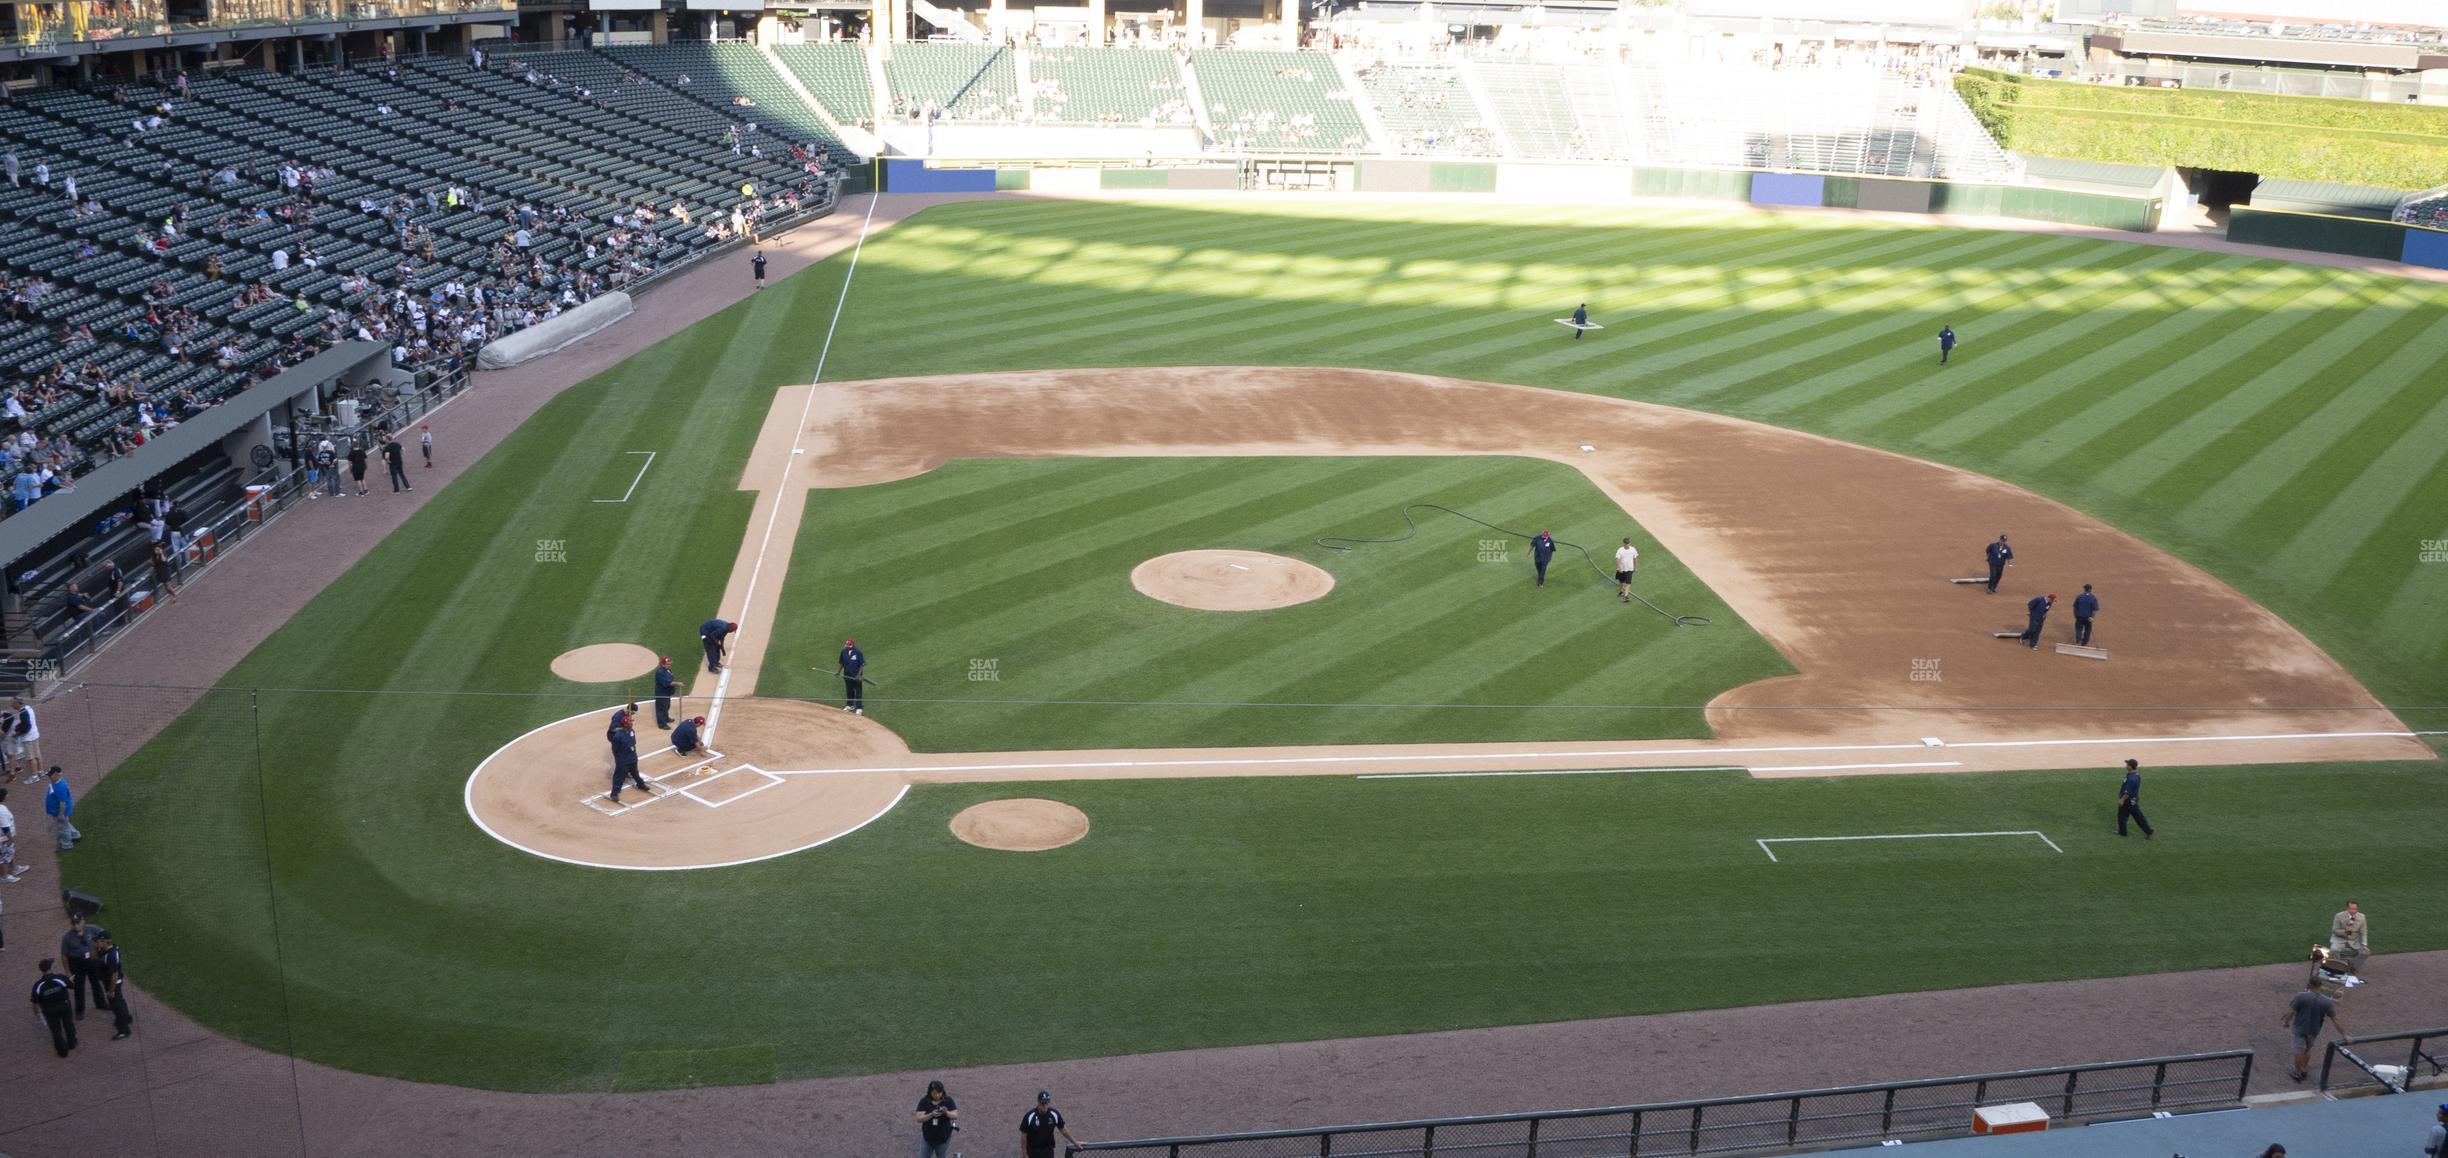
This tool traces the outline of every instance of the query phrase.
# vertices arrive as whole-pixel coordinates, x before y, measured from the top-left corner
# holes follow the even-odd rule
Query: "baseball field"
[[[2448,287],[2176,248],[1840,217],[1658,208],[1578,210],[1560,224],[1489,204],[987,202],[929,209],[562,394],[308,607],[84,803],[110,834],[74,855],[146,962],[148,992],[232,1037],[356,1070],[511,1090],[638,1089],[1431,1029],[2290,960],[2350,893],[2387,918],[2382,951],[2448,947],[2448,900],[2426,882],[2448,807],[2435,749],[2448,709]],[[654,753],[652,807],[604,810],[601,723],[647,683],[558,678],[557,656],[611,642],[671,655],[726,764]],[[2098,581],[2106,662],[2023,650],[1988,633],[2020,626],[2023,599]],[[1042,853],[978,847],[951,831],[965,808],[1013,798],[1054,799],[1086,816],[1086,836]],[[1228,612],[1176,605],[1140,568],[1179,552],[1244,552],[1193,576],[1234,592],[1272,566],[1323,580]],[[2113,835],[2114,764],[2135,754],[2149,765],[2153,842]],[[872,662],[865,718],[835,711],[834,649],[855,634]],[[1956,584],[2000,530],[2023,552],[1999,597]],[[716,614],[745,624],[727,676],[699,671],[696,626]],[[1640,604],[1616,598],[1610,554],[1625,536],[1641,548]],[[1526,532],[1551,527],[1572,550],[1533,588]],[[1577,342],[1552,322],[1583,301],[1606,329]],[[1933,336],[1944,322],[1964,341],[1942,369]]]

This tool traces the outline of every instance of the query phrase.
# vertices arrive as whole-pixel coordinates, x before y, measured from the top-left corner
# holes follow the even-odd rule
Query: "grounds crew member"
[[[1585,333],[1588,320],[1588,314],[1585,302],[1577,306],[1572,315],[1572,320],[1574,332],[1573,339],[1578,341]]]
[[[855,715],[863,715],[863,671],[866,658],[857,645],[854,638],[846,638],[838,657],[839,665],[845,688],[845,710]]]
[[[2139,807],[2139,794],[2141,790],[2141,775],[2138,770],[2138,760],[2128,758],[2125,762],[2126,773],[2119,791],[2117,815],[2117,833],[2121,838],[2128,835],[2127,823],[2129,818],[2141,828],[2147,841],[2153,837],[2155,831]]]
[[[1622,545],[1615,554],[1616,569],[1615,578],[1619,585],[1619,602],[1630,603],[1630,584],[1636,571],[1638,554],[1629,537],[1622,539]]]
[[[1949,325],[1942,323],[1942,328],[1938,336],[1941,353],[1941,365],[1946,365],[1952,350],[1957,344],[1956,335]]]
[[[1037,1095],[1037,1106],[1023,1117],[1019,1130],[1023,1134],[1026,1158],[1053,1158],[1056,1152],[1054,1138],[1058,1133],[1069,1146],[1076,1147],[1080,1144],[1068,1133],[1066,1121],[1058,1109],[1052,1106],[1050,1093],[1042,1091]]]
[[[1536,587],[1544,587],[1546,573],[1555,552],[1555,542],[1548,530],[1542,529],[1534,538],[1532,546],[1536,573]]]
[[[705,717],[699,716],[681,722],[673,731],[671,739],[674,750],[679,756],[694,756],[700,749],[700,731],[705,723]]]
[[[112,1012],[114,1019],[113,1041],[129,1038],[133,1020],[124,991],[125,980],[121,952],[107,931],[96,930],[93,968],[108,997],[102,1006]]]
[[[2092,585],[2085,583],[2081,594],[2076,597],[2073,603],[2074,625],[2074,641],[2077,646],[2089,646],[2092,633],[2092,622],[2099,610],[2099,600],[2093,592]]]
[[[30,1001],[50,1031],[55,1051],[64,1060],[77,1045],[78,1040],[70,1003],[72,988],[69,978],[56,972],[54,959],[45,958],[38,964],[40,978],[32,988]]]
[[[614,730],[611,739],[613,766],[610,800],[618,805],[624,780],[651,797],[652,793],[640,773],[634,729],[624,726]]]
[[[663,655],[654,674],[654,697],[658,729],[669,730],[673,727],[672,710],[673,700],[677,693],[677,682],[672,670],[672,658]]]
[[[2004,570],[2015,556],[2007,541],[2007,534],[2001,533],[1996,540],[1983,549],[1988,568],[1987,593],[1995,595]]]
[[[740,623],[715,618],[707,621],[700,627],[700,637],[705,649],[707,668],[710,673],[719,673],[722,669],[722,662],[729,636],[739,630]]]
[[[607,741],[611,741],[623,728],[632,728],[637,705],[633,703],[615,710],[607,725]]]
[[[2054,593],[2032,598],[2027,605],[2029,620],[2026,628],[2019,638],[2032,650],[2037,650],[2045,618],[2056,601],[2057,597]]]

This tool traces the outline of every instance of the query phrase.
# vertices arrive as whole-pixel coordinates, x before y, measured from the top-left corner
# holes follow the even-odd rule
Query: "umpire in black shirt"
[[[32,988],[30,1000],[51,1033],[55,1050],[60,1058],[65,1058],[79,1044],[70,1000],[73,985],[68,978],[56,971],[54,959],[45,958],[39,964],[40,978]]]
[[[92,968],[105,990],[108,999],[103,1005],[114,1014],[114,1041],[130,1037],[133,1019],[124,992],[125,980],[121,953],[114,940],[107,932],[98,930],[94,938],[96,949]]]

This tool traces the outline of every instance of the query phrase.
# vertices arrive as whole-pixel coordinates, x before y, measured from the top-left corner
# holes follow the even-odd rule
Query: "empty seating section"
[[[1636,130],[1627,115],[1620,87],[1624,82],[1618,69],[1610,65],[1574,63],[1563,65],[1563,82],[1589,155],[1606,160],[1639,160],[1644,152],[1637,144]]]
[[[939,110],[944,119],[963,121],[1017,121],[1027,107],[1020,93],[1013,56],[1008,49],[978,45],[939,43],[904,43],[880,47],[893,116],[914,117]]]
[[[1388,145],[1404,154],[1490,156],[1502,153],[1497,136],[1483,120],[1457,65],[1388,63],[1366,66],[1356,70],[1386,132]]]
[[[456,60],[413,61],[384,72],[321,72],[300,76],[237,68],[193,83],[183,99],[149,88],[31,90],[0,106],[0,134],[22,173],[19,185],[0,185],[0,365],[27,418],[0,418],[0,435],[28,427],[75,444],[57,464],[78,475],[126,443],[117,428],[138,426],[140,400],[166,421],[224,397],[366,325],[362,306],[399,288],[420,299],[446,286],[493,286],[495,300],[545,307],[582,287],[607,286],[720,244],[702,228],[667,217],[633,227],[661,239],[614,254],[614,217],[640,204],[683,201],[703,212],[740,206],[747,182],[780,196],[805,176],[795,164],[733,157],[719,140],[723,119],[691,101],[622,80],[617,66],[582,53],[557,53],[479,72]],[[517,205],[567,217],[566,228],[537,228],[524,252],[509,243]],[[557,70],[558,85],[527,75],[529,64]],[[155,126],[140,123],[167,98],[173,110]],[[521,323],[496,311],[491,336]],[[449,369],[412,354],[410,369]],[[284,170],[299,174],[300,188],[284,188]]]
[[[1338,152],[1358,150],[1368,146],[1366,128],[1331,56],[1318,52],[1203,50],[1192,53],[1191,61],[1218,143],[1233,149]]]
[[[828,124],[793,90],[755,45],[735,41],[648,46],[621,46],[607,50],[612,58],[704,104],[791,142],[821,146],[838,157],[847,158],[851,154]]]
[[[774,50],[777,58],[838,123],[873,129],[874,101],[865,48],[858,43],[833,42],[829,43],[776,46]]]
[[[1500,126],[1519,156],[1534,158],[1581,158],[1593,155],[1572,104],[1561,65],[1539,62],[1506,62],[1484,61],[1472,65]]]
[[[1195,119],[1175,57],[1168,51],[1130,48],[1050,47],[1029,52],[1028,66],[1034,118],[1039,122],[1144,126],[1191,124]]]

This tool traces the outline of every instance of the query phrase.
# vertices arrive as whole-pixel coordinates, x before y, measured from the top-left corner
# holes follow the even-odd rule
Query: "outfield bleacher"
[[[1146,126],[1190,124],[1194,121],[1182,77],[1172,53],[1161,49],[1074,47],[1037,48],[1028,54],[1033,118],[1041,123]]]
[[[1191,65],[1218,143],[1228,148],[1304,152],[1348,152],[1368,148],[1368,130],[1354,103],[1359,97],[1347,90],[1334,59],[1324,52],[1305,51],[1199,50],[1191,54]]]
[[[1388,144],[1400,153],[1424,155],[1493,156],[1503,153],[1497,134],[1482,116],[1458,65],[1442,63],[1378,63],[1355,69],[1384,129]]]
[[[974,44],[914,42],[880,47],[891,114],[910,119],[929,113],[950,121],[1015,121],[1026,110],[1010,49]]]
[[[621,46],[605,50],[610,58],[660,82],[668,88],[789,142],[819,147],[845,161],[853,155],[830,125],[797,93],[755,45],[737,41]]]
[[[864,45],[852,42],[831,42],[814,44],[780,45],[774,49],[775,55],[837,123],[873,130],[876,104]]]
[[[1488,99],[1493,115],[1518,156],[1540,159],[1578,159],[1594,155],[1565,82],[1563,66],[1551,63],[1480,61],[1472,66]]]

